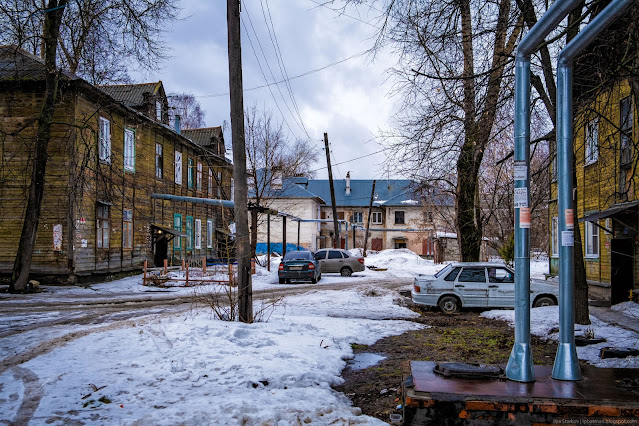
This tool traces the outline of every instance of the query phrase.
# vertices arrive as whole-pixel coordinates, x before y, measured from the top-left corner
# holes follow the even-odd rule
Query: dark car
[[[281,262],[278,269],[279,284],[287,283],[291,280],[309,280],[313,283],[315,283],[321,279],[321,272],[319,264],[315,258],[313,253],[309,251],[291,251],[286,253]]]

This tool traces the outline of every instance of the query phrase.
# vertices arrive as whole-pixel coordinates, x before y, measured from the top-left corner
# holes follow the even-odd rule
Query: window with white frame
[[[585,223],[586,257],[599,257],[599,227],[595,223],[587,221]]]
[[[587,123],[586,128],[585,151],[585,164],[587,165],[592,164],[598,160],[598,120],[596,119]]]
[[[202,181],[203,175],[202,177],[203,168],[202,163],[199,163],[198,161],[197,166],[196,185],[196,189],[199,191],[203,190],[202,189]]]
[[[231,179],[230,182],[230,200],[233,201],[234,201],[234,179]]]
[[[210,167],[208,170],[208,191],[207,191],[209,199],[213,194],[213,171]]]
[[[180,214],[174,214],[174,229],[177,231],[181,232],[182,230],[182,215]],[[182,245],[181,244],[181,238],[180,236],[176,236],[173,240],[173,246],[175,251],[181,250]]]
[[[213,241],[214,229],[213,220],[208,218],[207,223],[207,248],[212,248],[213,246]]]
[[[109,248],[109,205],[101,203],[97,203],[96,222],[96,226],[97,248]]]
[[[382,224],[382,212],[376,211],[378,212],[372,212],[372,215],[371,220],[373,224]]]
[[[194,162],[192,158],[188,158],[187,163],[187,184],[188,188],[193,188],[194,184]]]
[[[122,247],[126,249],[131,249],[133,245],[133,214],[132,216],[133,211],[130,209],[123,209],[123,217],[122,240]]]
[[[187,215],[186,220],[186,235],[187,233],[186,242],[186,249],[188,250],[192,250],[193,246],[193,217]]]
[[[363,213],[361,212],[353,212],[353,222],[356,223],[363,223]]]
[[[195,219],[195,248],[197,249],[201,249],[201,220],[199,219]]]
[[[124,134],[124,170],[134,172],[135,170],[135,132],[131,129],[125,129]]]
[[[175,159],[174,163],[175,177],[175,183],[181,185],[182,183],[182,153],[178,151],[175,151]]]
[[[99,160],[103,162],[110,163],[111,157],[111,144],[110,121],[103,117],[99,117]]]
[[[222,198],[221,193],[222,177],[222,173],[220,172],[218,172],[217,177],[217,195],[218,199],[220,199]]]
[[[163,111],[162,104],[161,100],[156,100],[156,120],[158,121],[162,121],[162,115]]]
[[[552,256],[556,258],[559,254],[558,221],[558,217],[553,217],[552,220],[551,236],[552,240],[551,242]]]
[[[160,143],[156,143],[156,178],[161,179],[163,178],[163,147]]]

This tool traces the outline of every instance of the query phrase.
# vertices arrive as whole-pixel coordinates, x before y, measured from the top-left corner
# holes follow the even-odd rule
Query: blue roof
[[[412,204],[418,204],[419,198],[411,189],[412,180],[377,180],[375,190],[374,201],[374,205],[411,205],[410,201],[416,201]],[[370,200],[373,180],[359,180],[351,179],[350,184],[350,194],[346,195],[346,179],[334,180],[335,195],[336,205],[346,207],[368,207]],[[328,180],[308,180],[307,189],[311,192],[316,194],[326,201],[327,205],[331,206],[330,186]]]

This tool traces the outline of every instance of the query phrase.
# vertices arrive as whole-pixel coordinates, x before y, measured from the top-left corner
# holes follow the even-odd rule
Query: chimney
[[[350,195],[351,191],[350,182],[350,171],[348,171],[346,177],[346,184],[345,193],[346,195]]]
[[[174,114],[174,129],[176,133],[181,134],[181,116],[176,114],[175,116]]]

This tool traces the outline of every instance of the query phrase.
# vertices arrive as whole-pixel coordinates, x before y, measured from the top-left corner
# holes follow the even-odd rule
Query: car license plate
[[[303,269],[303,267],[301,266],[291,266],[290,265],[289,270],[293,270],[298,271]]]

